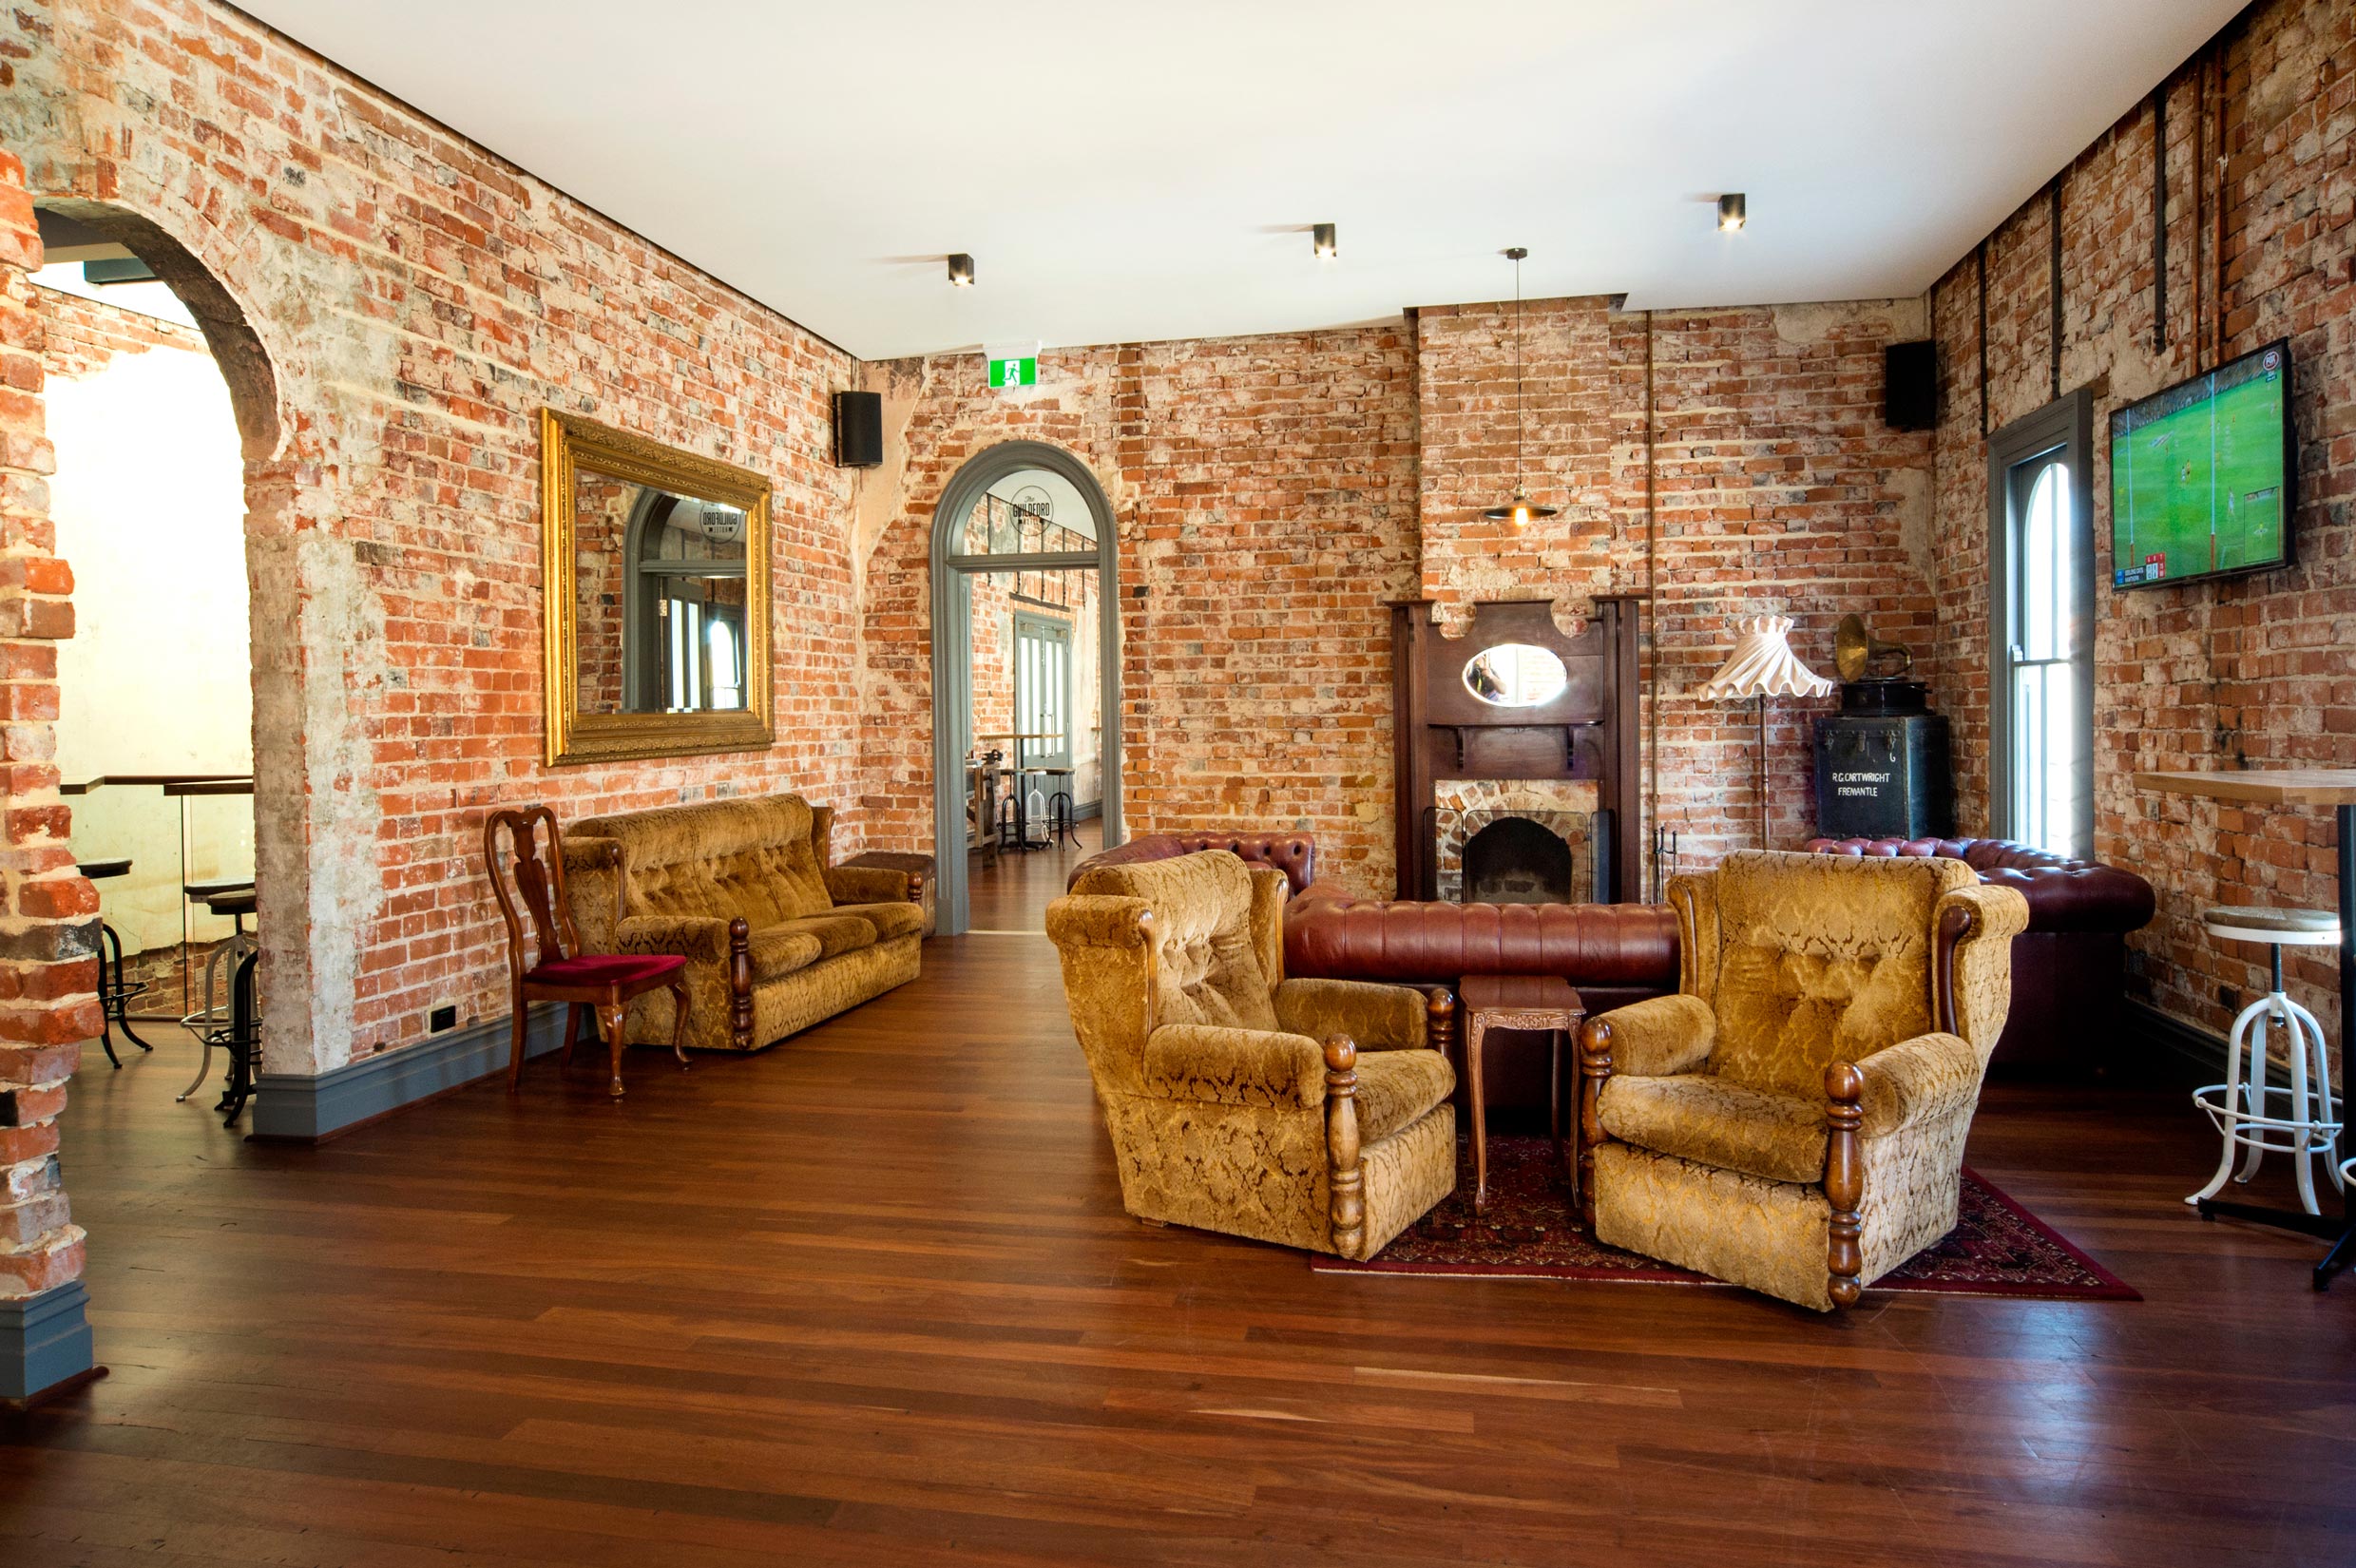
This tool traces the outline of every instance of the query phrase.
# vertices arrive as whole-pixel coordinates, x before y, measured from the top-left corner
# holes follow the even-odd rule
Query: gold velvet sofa
[[[1285,874],[1221,851],[1094,868],[1046,911],[1047,932],[1060,950],[1068,1007],[1111,1137],[1126,1212],[1151,1222],[1188,1225],[1357,1259],[1371,1255],[1454,1189],[1457,1165],[1452,1067],[1436,1047],[1455,1004],[1450,994],[1349,981],[1283,979],[1281,920],[1288,890]]]
[[[1706,874],[1673,878],[1667,892],[1680,927],[1680,991],[1592,1018],[1581,1030],[1580,1200],[1593,1234],[1603,1241],[1820,1310],[1854,1304],[1862,1288],[1948,1233],[1957,1219],[1963,1149],[1987,1061],[2006,1021],[2012,940],[2028,919],[2021,893],[1982,883],[1967,864],[1945,859],[1856,859],[1746,851]]]
[[[588,818],[566,831],[564,839],[567,889],[584,951],[679,954],[686,957],[690,1014],[686,1043],[690,1048],[747,1051],[768,1045],[917,977],[920,963],[922,878],[895,870],[831,866],[828,856],[833,812],[784,794]],[[674,1003],[663,993],[634,1002],[624,1029],[630,1043],[667,1043],[672,1038]]]

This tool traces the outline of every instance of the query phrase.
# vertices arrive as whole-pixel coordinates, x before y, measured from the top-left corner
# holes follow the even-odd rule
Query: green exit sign
[[[1038,379],[1038,359],[1041,344],[1035,341],[1017,343],[986,344],[984,350],[989,372],[989,386],[994,389],[1034,386]]]

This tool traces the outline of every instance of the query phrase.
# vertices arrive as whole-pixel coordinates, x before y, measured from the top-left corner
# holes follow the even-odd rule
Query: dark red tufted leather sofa
[[[1286,974],[1456,986],[1464,977],[1487,974],[1561,976],[1574,985],[1591,1014],[1677,989],[1678,934],[1674,912],[1663,905],[1506,905],[1362,900],[1335,882],[1318,882],[1290,902],[1285,920]],[[1485,1099],[1492,1114],[1521,1112],[1534,1128],[1542,1125],[1548,1088],[1548,1058],[1538,1038],[1500,1033],[1484,1054]],[[1450,1050],[1463,1078],[1463,1020],[1459,1015]],[[1469,1085],[1459,1082],[1460,1110],[1468,1112]]]
[[[1940,857],[1961,860],[1974,869],[1984,883],[2012,887],[2022,893],[2030,910],[2027,929],[2013,943],[2013,1004],[1994,1061],[2023,1066],[2085,1070],[2108,1065],[2120,1035],[2125,934],[2148,925],[2155,907],[2151,885],[2134,872],[2000,839],[1817,839],[1807,846],[1817,852],[1861,855]]]
[[[1284,871],[1295,896],[1312,885],[1315,843],[1308,832],[1150,832],[1082,859],[1067,879],[1067,891],[1087,871],[1097,867],[1162,859],[1208,850],[1226,850],[1250,864],[1269,865]]]
[[[1318,883],[1292,902],[1284,924],[1287,975],[1453,985],[1469,975],[1560,975],[1579,988],[1592,1013],[1676,989],[1678,941],[1675,913],[1663,905],[1504,905],[1360,900],[1334,883]]]

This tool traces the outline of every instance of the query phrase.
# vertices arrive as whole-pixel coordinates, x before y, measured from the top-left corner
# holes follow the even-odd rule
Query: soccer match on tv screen
[[[2116,412],[2112,420],[2114,587],[2131,587],[2272,566],[2287,563],[2289,360],[2280,344],[2243,356],[2212,372]]]

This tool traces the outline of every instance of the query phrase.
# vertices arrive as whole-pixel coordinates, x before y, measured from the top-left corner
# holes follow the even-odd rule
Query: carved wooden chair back
[[[579,940],[565,891],[561,834],[555,813],[545,805],[491,812],[485,822],[485,858],[508,934],[510,977],[518,980],[535,966],[577,954]],[[535,950],[527,955],[523,916],[529,915]],[[545,828],[545,855],[539,842]]]

